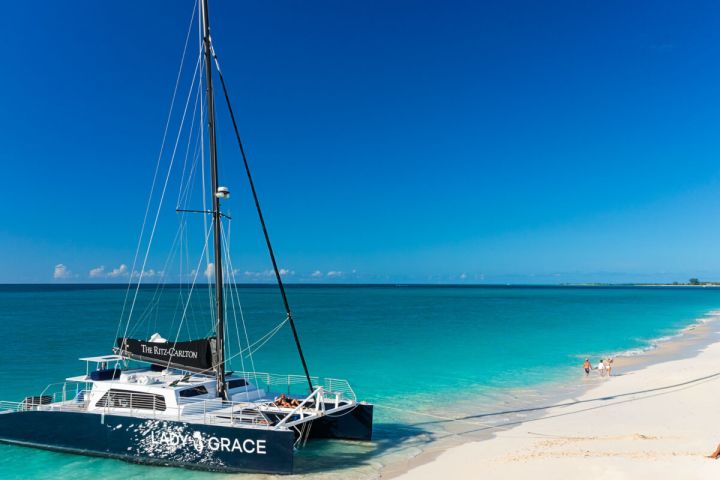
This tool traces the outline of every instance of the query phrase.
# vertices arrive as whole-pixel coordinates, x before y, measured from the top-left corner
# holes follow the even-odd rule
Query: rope
[[[249,352],[248,355],[254,355],[258,351],[266,344],[267,344],[272,337],[288,322],[288,319],[286,318],[267,334],[254,343],[245,350]],[[259,343],[261,344],[255,348],[251,348],[254,347]]]
[[[142,282],[150,251],[156,230],[160,214],[164,200],[175,159],[178,144],[183,128],[192,91],[195,83],[197,71],[194,72],[189,94],[186,101],[179,129],[171,157],[166,177],[160,197],[157,210],[148,242],[141,269],[139,275],[130,310],[128,315],[128,319],[124,334],[125,338],[128,331],[140,288]],[[198,64],[202,57],[198,56]],[[135,273],[133,269],[131,276]]]
[[[232,359],[249,351],[253,353],[257,351],[273,336],[287,323],[287,319],[285,319],[260,339],[250,346],[234,355],[225,359],[224,361],[217,364],[207,369],[201,370],[193,372],[199,374],[203,374],[212,370],[218,365],[225,365],[229,363]],[[261,346],[253,350],[250,349],[259,343],[264,340]],[[169,362],[168,365],[169,368]]]
[[[147,221],[151,203],[153,197],[160,165],[165,146],[166,139],[173,110],[186,55],[189,38],[195,13],[195,7],[199,4],[196,0],[192,11],[180,64],[177,75],[173,93],[161,143],[161,145],[157,160],[143,221],[134,257],[123,304],[120,317],[113,342],[113,347],[118,337],[123,320],[132,284],[132,273],[135,269]]]
[[[177,209],[179,209],[181,205],[181,198],[183,197],[183,193],[188,190],[191,184],[192,172],[192,167],[189,174],[187,184],[185,181],[185,175],[193,137],[197,115],[196,115],[200,98],[200,88],[198,88],[195,98],[195,101],[191,118],[192,119],[189,131],[187,145],[182,168],[180,183],[181,187],[178,192]],[[200,128],[202,128],[201,121],[198,123]],[[193,153],[193,160],[195,157],[195,150]],[[183,185],[187,185],[187,188],[183,188]]]
[[[225,275],[232,277],[232,282],[228,282],[230,287],[230,298],[233,315],[238,346],[238,351],[242,350],[242,346],[237,322],[237,315],[235,307],[236,299],[233,293],[233,287],[235,284],[234,273],[229,253],[229,247],[227,239],[226,240],[224,229],[221,228],[222,238],[225,247],[223,251],[225,255],[226,263],[228,265],[229,275],[226,270]],[[245,371],[244,358],[240,356],[242,370]],[[241,318],[242,316],[242,307],[238,297],[237,301],[241,312]],[[253,373],[254,371],[254,364],[253,366]],[[244,317],[243,319],[243,325],[244,323]]]
[[[199,272],[203,257],[205,256],[208,249],[208,242],[210,234],[210,230],[206,230],[204,247],[199,259],[193,280],[192,284],[188,293],[188,299],[184,307],[182,316],[178,328],[175,339],[174,344],[177,344],[180,332],[182,325],[186,318],[187,309],[191,301],[192,295],[196,282]],[[167,363],[167,367],[168,369],[173,357],[171,354]],[[211,226],[212,228],[212,221]]]
[[[271,243],[262,212],[247,158],[241,139],[227,89],[211,39],[207,38],[210,45],[210,50],[216,66],[226,102],[230,115],[244,167],[252,193],[258,217],[262,227],[264,237],[277,282],[298,352],[308,384],[310,393],[314,391],[313,385],[307,364],[301,346],[299,336],[292,315],[284,286]]]
[[[159,305],[161,298],[161,294],[167,283],[167,276],[163,275],[162,281],[158,285],[148,306],[140,317],[138,321],[137,320],[128,334],[132,336],[142,325],[145,319],[149,318],[155,308]],[[169,253],[163,266],[163,272],[167,272],[170,261],[174,258],[178,244],[178,240],[180,235],[180,231],[178,231],[175,236]]]
[[[230,288],[231,299],[233,296],[233,285],[235,286],[234,290],[234,294],[237,298],[238,305],[240,305],[240,314],[247,346],[250,345],[244,314],[237,289],[237,284],[234,270],[230,256],[228,254],[228,264],[230,275],[232,279],[231,290]],[[257,380],[254,360],[251,351],[248,355],[251,363],[252,371],[256,380]],[[223,229],[221,229],[223,239],[226,243],[226,247],[225,251],[229,253],[229,241],[226,237]],[[240,343],[239,332],[237,332],[238,336],[238,343],[241,350]],[[237,331],[237,321],[235,324]]]

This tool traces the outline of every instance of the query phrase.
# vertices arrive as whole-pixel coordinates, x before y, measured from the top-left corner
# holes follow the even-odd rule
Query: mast
[[[215,116],[213,92],[210,30],[208,8],[208,0],[202,0],[203,44],[205,61],[206,79],[206,89],[208,116],[208,127],[211,174],[212,208],[214,247],[214,260],[216,296],[215,300],[216,312],[216,354],[215,358],[217,362],[215,366],[217,385],[216,389],[218,397],[226,399],[225,377],[224,322],[223,280],[222,259],[220,195],[219,191],[215,123]]]

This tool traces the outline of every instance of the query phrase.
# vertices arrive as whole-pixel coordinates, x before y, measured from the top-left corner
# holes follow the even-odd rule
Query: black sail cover
[[[128,338],[117,338],[118,348],[115,349],[117,353],[133,359],[150,362],[158,365],[179,368],[197,372],[210,372],[213,367],[213,356],[215,349],[215,337],[179,342],[153,342]]]

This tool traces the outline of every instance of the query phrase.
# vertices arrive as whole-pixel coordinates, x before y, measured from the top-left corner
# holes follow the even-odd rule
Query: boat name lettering
[[[160,347],[155,345],[151,345],[141,344],[143,354],[149,354],[163,356],[169,356],[182,358],[197,359],[198,357],[198,352],[190,350],[179,350],[172,347]]]
[[[206,449],[212,451],[235,452],[243,453],[266,455],[266,440],[262,439],[257,440],[251,439],[232,439],[225,437],[218,437],[212,436],[204,438],[200,432],[195,432],[191,435],[174,432],[162,431],[157,435],[151,431],[151,442],[155,445],[165,445],[175,447],[180,447],[185,445],[189,445],[195,448],[199,453]]]

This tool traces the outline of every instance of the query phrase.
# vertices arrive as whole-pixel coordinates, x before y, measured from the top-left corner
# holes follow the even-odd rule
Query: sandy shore
[[[616,360],[615,376],[609,379],[599,379],[582,395],[559,402],[541,418],[528,421],[507,430],[499,431],[492,439],[465,443],[447,450],[428,463],[418,465],[398,477],[404,480],[437,479],[526,479],[530,478],[551,479],[579,478],[588,479],[707,479],[720,477],[720,462],[704,458],[720,443],[720,337],[717,332],[718,325],[714,322],[710,325],[695,327],[679,340],[670,342],[641,360],[635,359]],[[700,351],[695,347],[700,339],[705,346]]]

